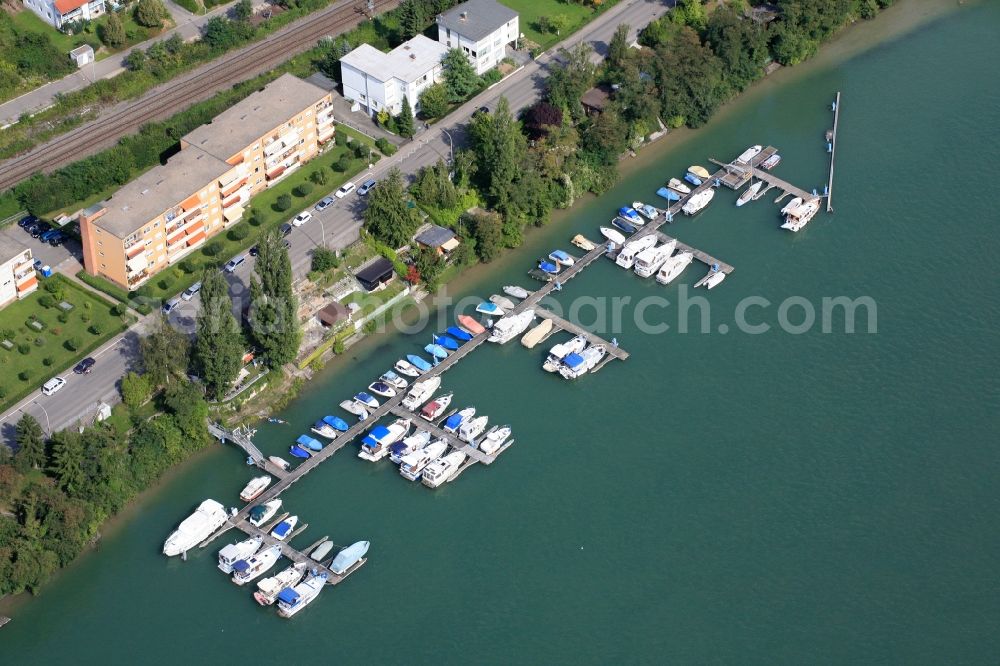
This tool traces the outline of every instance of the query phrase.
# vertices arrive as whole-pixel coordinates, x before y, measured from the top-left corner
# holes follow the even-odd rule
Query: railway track
[[[291,57],[309,49],[322,37],[346,31],[367,18],[366,1],[344,0],[293,23],[268,37],[156,87],[137,100],[116,105],[94,120],[74,130],[69,134],[54,138],[28,152],[3,161],[0,165],[0,190],[10,188],[37,172],[50,172],[112,145],[122,136],[138,130],[144,124],[165,118],[238,83],[268,71]],[[375,0],[374,12],[386,11],[398,5],[400,0]]]

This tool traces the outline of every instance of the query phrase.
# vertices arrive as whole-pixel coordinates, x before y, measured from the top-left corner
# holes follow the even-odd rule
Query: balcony
[[[263,150],[265,157],[269,157],[273,155],[277,152],[289,146],[294,146],[298,144],[299,140],[299,135],[298,130],[292,130],[265,146]]]
[[[228,197],[234,192],[238,191],[247,181],[247,176],[233,180],[230,184],[220,188],[220,193],[222,197]]]
[[[317,113],[316,120],[317,124],[320,125],[328,123],[333,121],[334,117],[333,107],[330,106]]]
[[[18,283],[16,286],[16,290],[19,297],[35,290],[38,284],[37,278],[35,275],[31,275],[29,279],[22,283]]]
[[[285,162],[299,152],[299,146],[295,145],[280,154],[277,154],[265,160],[265,169],[268,169],[279,163]]]
[[[241,190],[239,190],[235,192],[234,191],[233,195],[227,198],[223,199],[222,204],[222,208],[225,209],[242,202],[244,198],[244,192]]]

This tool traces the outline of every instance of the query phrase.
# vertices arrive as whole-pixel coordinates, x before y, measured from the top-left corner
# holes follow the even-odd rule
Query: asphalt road
[[[0,417],[0,439],[11,441],[13,425],[23,412],[33,414],[48,432],[92,420],[100,399],[112,404],[118,401],[117,384],[137,358],[137,338],[155,318],[147,317],[93,354],[97,362],[91,374],[85,376],[63,375],[69,383],[53,396],[43,396],[37,391]],[[376,163],[371,170],[358,174],[353,180],[358,184],[370,177],[378,179],[395,166],[408,176],[442,158],[447,160],[451,153],[450,136],[457,148],[465,144],[467,123],[473,111],[484,105],[494,109],[501,96],[505,96],[514,111],[534,103],[543,91],[547,67],[552,63],[555,48],[451,113],[448,120],[437,124],[400,148],[399,152]],[[313,248],[324,245],[332,249],[346,247],[358,239],[365,199],[354,192],[321,213],[310,208],[314,218],[291,232],[289,252],[295,279],[301,279],[308,272]],[[639,28],[666,12],[673,3],[662,0],[625,0],[559,45],[569,47],[584,42],[593,46],[595,60],[602,58],[607,50],[607,44],[619,24],[631,25],[633,39]],[[249,298],[249,282],[253,269],[253,257],[249,258],[235,273],[226,275],[237,309]],[[196,297],[182,303],[171,313],[170,320],[179,330],[192,333],[199,301]]]

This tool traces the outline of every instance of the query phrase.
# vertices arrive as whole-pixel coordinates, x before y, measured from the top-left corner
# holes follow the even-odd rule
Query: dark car
[[[291,248],[291,244],[290,240],[286,239],[284,242],[284,246],[286,249],[290,249]]]
[[[249,256],[255,257],[258,256],[259,250],[259,246],[255,245],[250,248],[249,248],[248,252]]]
[[[95,359],[91,357],[87,357],[82,360],[72,369],[75,374],[89,374],[96,363]]]
[[[472,113],[473,117],[476,117],[481,114],[490,114],[490,109],[486,106],[481,106]]]
[[[60,233],[50,236],[47,240],[48,243],[53,246],[58,246],[64,243],[69,237],[65,234],[60,232]]]
[[[285,223],[280,226],[280,231],[284,236],[288,236],[293,230],[293,226],[289,223]]]
[[[36,223],[26,228],[26,230],[30,233],[32,237],[37,238],[50,229],[48,226],[41,223]]]
[[[36,258],[33,263],[33,268],[36,270],[41,270],[44,264],[42,260],[38,258]]]
[[[62,234],[61,230],[53,229],[49,229],[41,233],[39,237],[41,241],[48,242],[52,238]]]
[[[39,218],[33,215],[29,215],[24,217],[19,220],[19,226],[23,228],[27,228],[32,225],[40,222]]]

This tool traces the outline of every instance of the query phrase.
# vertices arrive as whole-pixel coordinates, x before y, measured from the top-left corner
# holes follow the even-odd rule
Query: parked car
[[[18,224],[22,228],[27,228],[32,225],[40,222],[39,218],[33,215],[27,215],[19,220]]]
[[[55,229],[50,229],[44,232],[38,237],[44,242],[49,242],[51,239],[64,234],[62,234],[61,230]]]
[[[224,271],[230,273],[234,273],[240,265],[241,266],[246,260],[246,255],[240,255],[233,258],[228,262],[224,265]]]
[[[56,234],[51,236],[47,240],[48,243],[53,246],[58,246],[63,244],[69,238],[65,233],[60,232]]]
[[[54,377],[44,383],[41,389],[43,395],[50,396],[62,388],[66,384],[66,380],[60,377]]]
[[[292,220],[291,224],[296,227],[301,226],[307,222],[312,218],[312,214],[307,211],[302,211]]]
[[[330,206],[336,201],[332,196],[327,196],[315,205],[315,210],[319,212],[324,210]]]
[[[44,265],[43,261],[37,257],[33,263],[33,267],[36,271],[41,270]]]
[[[343,198],[353,191],[354,191],[356,187],[355,183],[349,181],[340,187],[335,193],[336,198],[340,199]]]
[[[42,223],[36,223],[26,228],[33,238],[37,238],[50,228]]]
[[[376,184],[376,179],[366,179],[362,184],[358,190],[358,195],[365,196]]]
[[[285,236],[289,235],[293,229],[292,225],[288,223],[283,223],[280,228],[280,232]]]
[[[184,291],[181,296],[182,299],[186,301],[190,300],[201,290],[202,284],[200,281],[193,284],[186,289]]]
[[[91,357],[87,357],[82,360],[72,369],[75,374],[89,374],[96,363],[95,359]]]
[[[259,246],[255,245],[248,249],[248,255],[254,257],[258,256],[259,250]]]
[[[181,301],[181,297],[173,297],[164,303],[161,308],[164,314],[168,315],[179,305]]]

